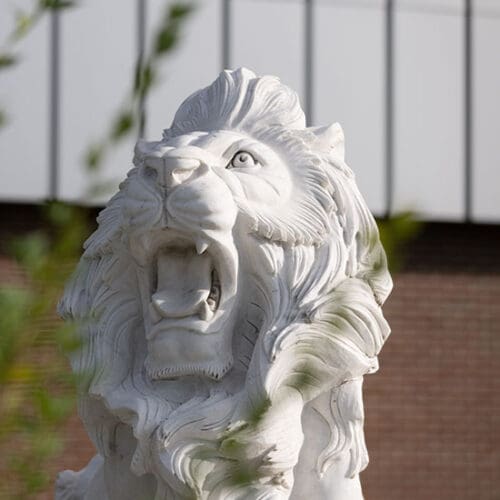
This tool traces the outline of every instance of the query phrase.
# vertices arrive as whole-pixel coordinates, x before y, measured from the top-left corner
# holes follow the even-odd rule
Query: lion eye
[[[249,152],[243,151],[238,151],[233,157],[230,163],[227,168],[233,168],[250,167],[258,165],[257,161]]]

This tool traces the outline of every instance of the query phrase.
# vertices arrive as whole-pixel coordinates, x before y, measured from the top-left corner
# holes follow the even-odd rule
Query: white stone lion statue
[[[359,474],[368,461],[363,432],[362,376],[377,370],[377,355],[390,331],[380,309],[392,286],[375,222],[356,187],[353,174],[344,161],[344,141],[340,125],[308,129],[296,94],[272,76],[258,77],[247,69],[222,72],[215,82],[186,99],[160,141],[137,143],[133,169],[98,218],[99,227],[85,244],[85,252],[60,304],[62,317],[77,322],[83,345],[72,361],[73,369],[82,376],[79,413],[98,454],[82,472],[65,471],[58,477],[56,499],[162,500],[173,499],[362,499]]]

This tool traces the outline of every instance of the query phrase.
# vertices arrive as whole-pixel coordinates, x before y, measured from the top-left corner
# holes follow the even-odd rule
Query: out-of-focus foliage
[[[37,231],[9,242],[2,252],[9,254],[16,263],[19,282],[11,283],[0,277],[0,478],[0,498],[27,499],[46,489],[55,480],[50,465],[54,457],[62,450],[64,425],[67,418],[75,410],[76,382],[68,367],[67,356],[80,346],[75,327],[64,323],[56,317],[55,310],[65,284],[75,267],[81,254],[82,245],[92,227],[87,210],[60,202],[49,202],[42,207],[44,225]],[[142,105],[158,72],[157,65],[178,43],[182,24],[193,9],[193,4],[180,1],[168,4],[151,44],[151,52],[138,60],[131,81],[132,91],[110,125],[108,134],[101,143],[89,149],[86,165],[90,171],[98,171],[105,153],[117,142],[132,132],[137,132],[144,120]],[[16,15],[14,28],[0,52],[0,70],[14,66],[19,60],[15,50],[16,43],[26,36],[47,12],[72,7],[76,2],[65,0],[37,0],[30,12],[19,11]],[[5,113],[0,108],[0,126],[6,122]]]
[[[11,255],[19,270],[20,283],[10,283],[0,280],[0,476],[0,498],[27,498],[46,487],[51,478],[46,466],[47,460],[61,449],[60,426],[74,408],[75,391],[72,377],[68,372],[67,362],[60,352],[67,353],[77,345],[73,330],[55,319],[55,307],[64,284],[79,255],[83,240],[88,231],[86,219],[81,209],[52,203],[44,207],[45,228],[10,242],[7,248],[1,249]],[[28,34],[48,11],[70,7],[73,2],[54,0],[38,0],[30,12],[18,10],[15,17],[15,26],[0,52],[0,71],[15,66],[20,60],[15,51],[17,43]],[[6,113],[0,109],[0,127],[6,123]]]
[[[146,98],[154,84],[158,82],[158,65],[167,54],[177,47],[180,40],[181,30],[183,23],[194,9],[194,3],[182,2],[174,2],[167,6],[149,46],[147,53],[141,54],[136,63],[130,93],[126,101],[116,114],[109,127],[107,134],[97,143],[87,149],[85,161],[88,172],[93,175],[99,170],[108,151],[120,141],[132,133],[138,133],[142,131],[145,120],[143,106]],[[91,195],[99,194],[102,189],[103,179],[97,176],[93,186],[91,186]]]
[[[51,457],[62,449],[61,426],[67,417],[74,409],[75,389],[64,354],[69,354],[78,344],[74,331],[55,317],[55,308],[64,285],[77,262],[82,244],[89,227],[86,214],[82,209],[53,202],[44,206],[45,227],[41,230],[10,242],[9,249],[19,270],[20,284],[2,283],[0,288],[0,469],[2,480],[0,494],[2,498],[28,498],[32,494],[46,488],[52,478],[46,466]]]
[[[15,18],[14,27],[7,39],[2,41],[0,48],[0,71],[4,70],[16,65],[19,61],[19,56],[16,51],[16,47],[19,42],[30,33],[33,29],[44,16],[46,14],[51,11],[59,11],[74,6],[75,2],[72,0],[37,0],[33,2],[31,10],[16,9],[15,14]],[[0,129],[7,123],[7,113],[0,106]]]
[[[412,212],[402,212],[392,216],[387,219],[379,220],[378,223],[380,238],[386,252],[390,271],[393,273],[399,271],[404,261],[405,247],[418,235],[422,228],[422,223],[416,219]]]

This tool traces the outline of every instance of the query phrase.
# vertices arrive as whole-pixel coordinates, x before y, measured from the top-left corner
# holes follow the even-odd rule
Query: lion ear
[[[339,123],[334,123],[334,124],[322,127],[311,127],[310,129],[317,137],[320,142],[320,146],[327,150],[334,150],[337,155],[344,161],[345,157],[345,143],[343,130]]]

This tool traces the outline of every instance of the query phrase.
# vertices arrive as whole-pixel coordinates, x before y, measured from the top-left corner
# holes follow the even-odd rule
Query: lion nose
[[[164,187],[171,188],[176,186],[184,182],[192,176],[193,172],[201,166],[201,160],[193,158],[171,157],[153,157],[147,159],[146,166],[154,168],[157,173],[157,182]]]
[[[201,175],[211,164],[217,161],[208,152],[195,146],[175,147],[157,147],[153,150],[148,151],[145,156],[145,166],[151,168],[156,171],[157,183],[167,188],[171,188],[183,183],[195,175]]]
[[[195,170],[201,166],[201,161],[197,159],[193,158],[169,157],[164,158],[163,175],[163,180],[161,174],[158,179],[158,180],[164,187],[171,188],[184,182],[190,178]]]

